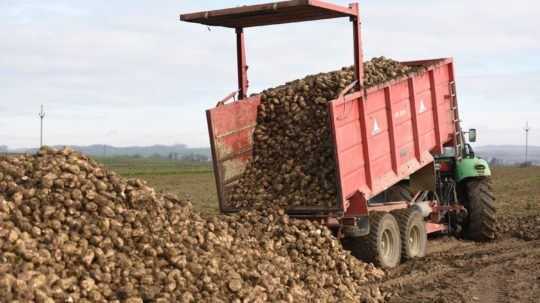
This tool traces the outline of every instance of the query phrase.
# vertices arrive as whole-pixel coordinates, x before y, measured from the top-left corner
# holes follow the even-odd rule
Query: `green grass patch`
[[[118,157],[113,157],[109,158],[96,158],[96,160],[102,163],[107,167],[127,178],[139,178],[147,181],[149,185],[153,187],[159,192],[173,193],[182,198],[191,200],[195,209],[203,213],[210,214],[214,214],[218,213],[219,209],[217,198],[216,187],[211,162],[200,162],[178,161],[164,159],[146,158]]]

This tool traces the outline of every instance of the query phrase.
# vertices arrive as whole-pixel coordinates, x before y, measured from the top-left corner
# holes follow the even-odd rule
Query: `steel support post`
[[[350,19],[353,24],[353,30],[354,52],[355,72],[355,76],[358,81],[358,88],[359,90],[363,89],[364,72],[363,61],[363,54],[361,34],[361,24],[360,19],[359,8],[358,3],[354,3],[349,5],[354,11],[356,13],[356,17],[351,17]]]
[[[243,28],[236,28],[237,52],[238,77],[238,99],[243,99],[247,98],[247,93],[249,84],[247,75],[247,71],[248,67],[246,61],[245,46]]]

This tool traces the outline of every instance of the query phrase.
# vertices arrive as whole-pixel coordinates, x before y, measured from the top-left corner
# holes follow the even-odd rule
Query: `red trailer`
[[[339,194],[335,207],[321,209],[309,208],[289,208],[288,213],[293,216],[324,220],[356,255],[385,267],[392,267],[399,263],[400,259],[424,256],[427,233],[460,229],[463,222],[467,221],[467,204],[459,202],[460,189],[455,179],[454,172],[459,162],[470,157],[460,128],[456,98],[453,60],[449,58],[403,62],[404,65],[421,66],[418,72],[368,89],[363,88],[363,62],[359,12],[358,3],[343,7],[316,0],[295,0],[182,15],[180,20],[214,26],[235,28],[237,40],[238,90],[228,96],[207,112],[207,118],[219,201],[222,212],[238,211],[230,207],[225,199],[227,190],[239,179],[252,157],[253,134],[256,124],[260,95],[248,96],[247,67],[244,44],[244,28],[250,27],[343,17],[348,17],[352,24],[356,81],[343,91],[338,98],[330,102],[328,108],[334,144]],[[239,100],[228,104],[237,94]],[[358,92],[348,93],[356,85]]]

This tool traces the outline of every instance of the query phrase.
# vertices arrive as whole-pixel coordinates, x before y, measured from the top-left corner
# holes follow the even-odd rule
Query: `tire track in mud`
[[[428,279],[454,270],[468,270],[462,262],[469,258],[483,258],[487,255],[494,255],[489,260],[481,263],[484,265],[490,265],[506,259],[512,259],[524,254],[522,249],[531,246],[536,253],[540,254],[540,241],[526,242],[516,243],[512,241],[503,245],[499,242],[494,244],[498,245],[493,249],[490,244],[485,244],[470,251],[456,253],[448,252],[422,259],[412,261],[414,265],[410,265],[406,264],[405,274],[411,276],[404,276],[400,266],[397,273],[390,273],[390,276],[400,275],[396,278],[392,278],[382,283],[389,286],[406,283],[408,279],[413,279],[417,283],[420,279],[413,273],[406,272],[414,269],[415,265],[431,268],[424,279]],[[443,268],[432,270],[433,263],[438,263]]]
[[[433,240],[430,244],[434,251],[424,258],[407,262],[395,269],[387,271],[387,279],[377,283],[372,283],[366,287],[378,286],[386,294],[388,302],[519,302],[532,299],[524,298],[512,288],[514,284],[508,283],[508,278],[516,275],[522,286],[524,279],[514,272],[530,272],[533,277],[535,272],[540,276],[540,240],[530,241],[525,241],[512,238],[504,238],[491,243],[480,243],[457,241]],[[539,284],[540,280],[533,278],[524,282],[531,284]],[[439,250],[438,245],[444,246]],[[512,297],[519,298],[512,301]]]
[[[514,260],[510,263],[500,267],[502,270],[496,275],[502,282],[503,297],[499,302],[533,302],[537,303],[540,296],[540,254],[532,250],[531,253],[525,257]]]

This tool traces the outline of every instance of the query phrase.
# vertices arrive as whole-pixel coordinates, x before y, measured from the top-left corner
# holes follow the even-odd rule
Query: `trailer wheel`
[[[367,236],[354,238],[345,239],[344,244],[346,248],[350,249],[353,255],[362,260],[373,263],[377,266],[385,268],[392,268],[396,266],[400,263],[401,255],[401,243],[399,227],[397,222],[392,214],[384,212],[374,212],[369,215],[370,232]]]
[[[403,209],[392,211],[392,213],[398,221],[401,237],[401,256],[402,260],[408,260],[414,258],[425,257],[427,246],[427,233],[424,219],[420,211],[413,208],[406,208],[408,209]]]
[[[495,239],[496,235],[496,217],[495,198],[492,192],[492,188],[489,178],[483,178],[479,179],[471,179],[466,182],[466,200],[464,204],[468,211],[469,215],[464,229],[465,237],[477,241],[489,241]]]

